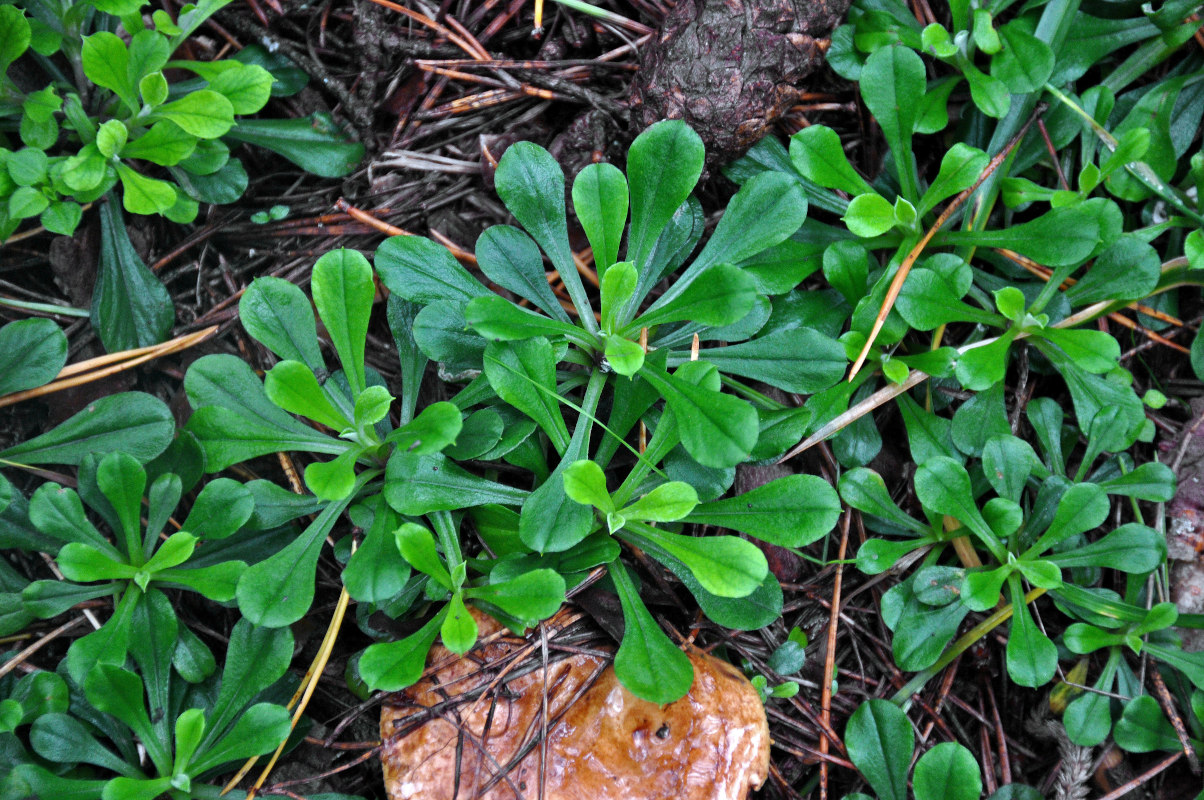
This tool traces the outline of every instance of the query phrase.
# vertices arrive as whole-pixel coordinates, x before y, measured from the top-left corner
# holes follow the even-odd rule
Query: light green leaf
[[[234,69],[225,70],[209,79],[209,89],[222,95],[230,102],[234,115],[252,114],[261,110],[270,98],[273,78],[270,72],[258,65],[246,64]]]
[[[190,156],[196,150],[197,138],[169,120],[160,120],[152,125],[148,130],[139,137],[129,142],[119,151],[123,158],[144,159],[163,166],[174,166]]]
[[[366,684],[373,689],[387,691],[398,691],[416,683],[422,674],[428,652],[439,632],[447,611],[446,607],[418,631],[397,642],[380,643],[369,646],[360,659],[359,670]]]
[[[672,481],[656,487],[636,501],[621,509],[621,513],[628,519],[652,522],[673,522],[686,517],[698,504],[698,494],[690,484],[679,481]]]
[[[119,161],[115,166],[123,188],[123,207],[129,212],[139,214],[164,214],[176,204],[177,192],[173,185],[165,181],[141,175]]]
[[[226,135],[230,131],[233,124],[233,106],[227,98],[217,92],[209,90],[200,90],[186,95],[181,98],[158,107],[154,112],[155,117],[170,120],[187,132],[200,138],[213,139]]]
[[[314,265],[311,284],[314,303],[334,345],[353,394],[358,395],[364,391],[366,384],[364,351],[368,324],[375,288],[371,267],[366,258],[357,251],[346,249],[337,249],[322,255]]]
[[[611,368],[618,374],[629,378],[635,375],[642,366],[646,355],[643,348],[637,343],[617,334],[607,335],[604,351],[604,355]]]
[[[731,467],[745,460],[756,442],[758,431],[756,412],[748,403],[735,397],[702,388],[683,377],[682,372],[688,365],[683,365],[676,374],[670,375],[646,362],[638,373],[659,391],[675,414],[683,446],[701,465],[718,468]]]
[[[542,336],[520,341],[492,342],[486,347],[484,357],[484,370],[490,384],[501,399],[518,409],[535,421],[548,435],[557,451],[563,454],[569,442],[569,434],[561,411],[556,387],[555,364],[550,342]]]
[[[851,201],[845,214],[841,217],[850,231],[859,237],[870,238],[881,235],[892,229],[895,224],[894,208],[889,201],[874,192],[857,196]]]
[[[815,541],[833,529],[840,514],[840,501],[835,490],[822,478],[812,475],[792,475],[774,480],[748,492],[731,498],[700,504],[686,518],[688,522],[713,525],[739,531],[780,546],[800,547]]]
[[[606,163],[589,164],[579,172],[574,181],[572,191],[574,209],[591,245],[598,274],[603,277],[610,266],[616,262],[628,211],[628,190],[626,178],[618,168]]]
[[[643,523],[628,520],[619,536],[651,552],[663,551],[684,564],[705,590],[720,597],[743,597],[753,592],[761,585],[768,571],[767,561],[763,552],[753,543],[745,539],[732,536],[718,536],[698,537],[672,533]]]
[[[918,208],[918,213],[923,216],[933,209],[942,201],[970,187],[980,176],[987,165],[989,157],[986,152],[957,141],[943,156],[938,174],[929,187],[924,193]]]
[[[29,46],[31,39],[31,31],[29,23],[25,18],[23,9],[15,6],[0,6],[0,74],[4,74],[7,70],[8,66],[24,53]]]
[[[308,366],[297,361],[286,360],[279,362],[265,374],[263,388],[268,399],[285,411],[301,415],[338,431],[352,426],[352,421],[347,419],[331,402]]]
[[[605,476],[600,466],[591,460],[578,460],[567,466],[563,471],[564,491],[570,499],[580,504],[597,508],[607,513],[614,511],[614,503],[607,489]]]
[[[565,581],[558,572],[548,569],[534,569],[510,580],[467,589],[464,596],[488,603],[502,609],[506,613],[531,624],[554,615],[565,601]]]
[[[107,120],[99,126],[95,143],[102,156],[109,158],[120,152],[127,142],[128,132],[125,124],[117,120]]]
[[[789,148],[791,161],[800,174],[824,187],[838,189],[854,196],[873,192],[872,188],[851,166],[846,156],[838,134],[829,127],[822,125],[812,125],[800,131],[791,137]]]
[[[464,309],[465,321],[481,336],[492,341],[510,341],[542,336],[564,336],[581,344],[589,341],[580,328],[567,322],[547,317],[520,307],[502,297],[491,295],[474,298]]]
[[[441,628],[441,636],[444,646],[450,651],[462,655],[471,649],[477,638],[478,630],[476,623],[463,602],[462,596],[458,592],[453,594],[448,604],[448,612],[443,621]]]
[[[453,582],[443,560],[438,554],[433,534],[423,526],[407,522],[400,526],[394,533],[397,549],[411,567],[431,577],[445,589],[453,590]]]
[[[84,38],[81,53],[81,60],[84,73],[96,85],[112,90],[132,113],[139,109],[134,84],[129,78],[127,70],[130,55],[126,45],[115,33],[100,31]]]

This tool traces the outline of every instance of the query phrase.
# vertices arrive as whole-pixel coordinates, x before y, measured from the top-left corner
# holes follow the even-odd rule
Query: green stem
[[[72,307],[18,300],[12,298],[0,297],[0,306],[5,306],[25,310],[58,315],[85,318],[89,317],[89,311]]]
[[[454,520],[449,511],[437,511],[427,515],[435,530],[443,549],[449,573],[453,572],[455,568],[464,561]]]

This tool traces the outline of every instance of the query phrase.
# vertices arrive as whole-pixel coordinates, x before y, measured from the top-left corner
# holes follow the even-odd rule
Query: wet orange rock
[[[460,659],[436,645],[427,661],[436,667],[416,686],[391,696],[381,711],[382,759],[389,798],[515,800],[542,796],[546,800],[670,800],[740,800],[767,777],[770,739],[764,708],[753,686],[733,666],[694,649],[688,653],[695,671],[695,682],[686,697],[663,708],[635,697],[617,681],[608,650],[551,647],[546,671],[538,634],[525,639],[503,635],[492,618],[477,616],[483,639],[493,638]],[[560,614],[550,624],[567,619]]]

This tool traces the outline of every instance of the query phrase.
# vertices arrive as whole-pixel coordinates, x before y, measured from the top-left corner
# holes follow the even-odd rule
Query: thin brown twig
[[[1098,800],[1118,800],[1145,783],[1172,765],[1184,755],[1182,751],[1177,752],[1159,762],[1146,771],[1097,799]]]
[[[1181,745],[1183,754],[1187,757],[1189,765],[1193,773],[1200,774],[1200,764],[1183,720],[1176,707],[1172,696],[1158,670],[1152,669],[1149,674],[1160,704],[1175,731]]]
[[[827,635],[823,683],[821,687],[820,713],[823,724],[827,727],[831,728],[831,707],[832,695],[831,688],[835,665],[835,656],[838,626],[839,622],[844,561],[848,544],[850,525],[853,512],[851,508],[845,510],[841,523],[841,537],[838,551],[832,592],[831,611]],[[823,760],[820,765],[820,800],[828,800],[828,764]],[[829,750],[829,741],[827,737],[820,736],[819,747],[822,754],[827,755]]]
[[[134,367],[151,360],[189,348],[209,338],[218,331],[218,326],[214,325],[197,332],[183,335],[162,344],[136,350],[112,354],[99,358],[113,361],[114,356],[128,355],[134,352],[135,356],[90,372],[82,372],[81,368],[85,362],[64,369],[60,376],[67,375],[42,386],[6,395],[0,397],[0,407],[4,407],[24,401],[95,381]]]
[[[59,636],[80,624],[86,618],[78,616],[46,634],[15,655],[0,667],[0,677],[6,675],[36,652]]]

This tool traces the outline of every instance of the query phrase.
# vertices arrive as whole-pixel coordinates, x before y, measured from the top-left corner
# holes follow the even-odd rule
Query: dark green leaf
[[[299,451],[337,455],[347,450],[348,444],[302,424],[268,400],[261,383],[244,360],[233,355],[217,354],[196,359],[184,377],[184,389],[195,410],[187,428],[199,439],[205,452],[206,470],[215,471],[259,455],[289,451]]]
[[[1147,297],[1154,291],[1161,275],[1161,260],[1156,250],[1136,234],[1120,236],[1093,261],[1085,275],[1074,285],[1065,290],[1064,294],[1074,307],[1113,300],[1135,300]]]
[[[520,505],[528,496],[527,492],[478,477],[457,466],[441,455],[422,456],[398,451],[390,457],[387,468],[384,495],[392,507],[402,514],[415,516],[436,511],[452,510],[493,503],[505,505]]]
[[[282,359],[302,362],[315,373],[326,368],[318,343],[313,308],[301,290],[291,282],[271,276],[256,278],[246,290],[239,303],[239,318],[249,334]]]
[[[969,322],[1000,326],[1003,321],[996,315],[970,305],[960,300],[956,292],[943,277],[929,269],[917,268],[908,275],[896,303],[896,307],[906,323],[919,330],[930,330],[950,322]]]
[[[110,192],[109,201],[101,207],[101,248],[99,260],[99,273],[93,295],[91,321],[107,351],[112,352],[157,344],[166,338],[175,320],[175,313],[170,295],[154,274],[148,269],[130,243],[120,209]]]
[[[1040,90],[1050,77],[1054,67],[1055,56],[1049,45],[1026,29],[1025,19],[1016,19],[1000,27],[997,31],[1003,43],[1003,49],[992,57],[991,74],[1005,83],[1012,94],[1023,94]]]
[[[626,570],[619,561],[614,561],[609,569],[620,599],[625,625],[623,640],[615,657],[614,668],[621,683],[637,697],[662,705],[678,700],[688,692],[693,682],[693,669],[689,658],[669,640],[648,611]]]
[[[712,326],[721,326],[740,321],[752,308],[756,294],[753,280],[739,268],[724,264],[714,267],[699,277],[670,301],[663,303],[656,303],[629,326],[627,331],[637,331],[642,327],[652,327],[671,322],[690,321]]]
[[[881,699],[871,699],[861,704],[849,719],[845,734],[845,741],[850,759],[881,800],[907,800],[907,775],[915,739],[911,725],[903,711],[889,702]]]
[[[257,625],[276,628],[291,624],[302,618],[309,609],[313,599],[316,565],[325,538],[351,499],[348,497],[328,504],[301,535],[273,556],[247,569],[238,581],[237,594],[239,609],[246,618]]]
[[[911,142],[926,84],[925,69],[921,58],[910,48],[897,45],[881,48],[870,55],[862,72],[861,85],[864,102],[880,125],[895,162],[902,189],[902,196],[916,204],[919,199]]]
[[[139,392],[128,392],[103,397],[48,432],[1,452],[0,458],[22,464],[78,464],[89,453],[123,452],[145,463],[163,451],[172,440],[175,424],[169,409],[157,398]]]
[[[717,265],[739,263],[785,240],[799,229],[806,217],[807,207],[806,197],[796,180],[782,173],[765,172],[748,180],[733,197],[704,248],[668,291],[652,305],[651,310],[668,305],[699,277]]]
[[[509,210],[549,257],[560,276],[587,332],[596,332],[597,328],[589,302],[573,260],[569,245],[564,198],[564,174],[550,153],[538,145],[523,141],[509,147],[500,160],[494,178],[498,195]]]
[[[1057,647],[1037,626],[1024,602],[1024,594],[1018,575],[1013,574],[1008,580],[1013,610],[1012,624],[1006,651],[1006,663],[1009,676],[1017,684],[1028,687],[1042,686],[1050,681],[1056,671],[1058,658]]]
[[[1105,567],[1133,574],[1143,574],[1153,571],[1163,563],[1166,557],[1166,546],[1165,537],[1148,527],[1135,523],[1129,523],[1118,528],[1099,540],[1049,557],[1061,567],[1096,566]]]
[[[810,328],[802,327],[778,331],[751,341],[700,351],[699,358],[713,364],[722,372],[765,382],[789,392],[812,394],[836,384],[843,376],[848,362],[843,347],[837,342]]]
[[[665,120],[650,126],[635,139],[627,153],[627,174],[630,191],[631,227],[625,259],[633,262],[639,272],[643,270],[659,238],[692,191],[702,173],[705,151],[701,138],[681,120]]]
[[[190,766],[190,771],[201,772],[229,762],[245,760],[249,757],[268,753],[287,739],[291,728],[291,716],[288,710],[282,706],[268,703],[260,703],[249,708],[242,713],[229,733],[214,744],[197,754],[195,761]]]
[[[277,153],[308,172],[321,177],[334,178],[346,176],[354,170],[364,156],[364,145],[349,140],[328,113],[315,113],[306,118],[237,120],[225,138],[259,146]]]
[[[956,742],[942,742],[922,755],[916,765],[913,781],[916,800],[978,800],[982,790],[981,772],[977,760],[968,749]]]
[[[1147,695],[1142,695],[1129,701],[1115,727],[1113,734],[1118,746],[1129,752],[1138,753],[1151,752],[1156,750],[1177,751],[1182,747],[1173,728],[1155,699]]]
[[[494,283],[528,300],[549,315],[564,322],[569,322],[570,318],[557,300],[548,283],[542,256],[536,244],[522,231],[511,226],[500,225],[487,228],[477,240],[475,254],[482,273]]]
[[[293,655],[293,636],[288,628],[264,628],[253,625],[246,619],[240,619],[234,626],[227,651],[218,696],[208,716],[206,742],[212,742],[224,734],[228,728],[257,694],[278,680],[286,671]]]
[[[6,394],[40,386],[53,380],[66,363],[67,355],[67,340],[61,329],[52,320],[41,318],[31,318],[4,325],[0,330],[0,395]]]

